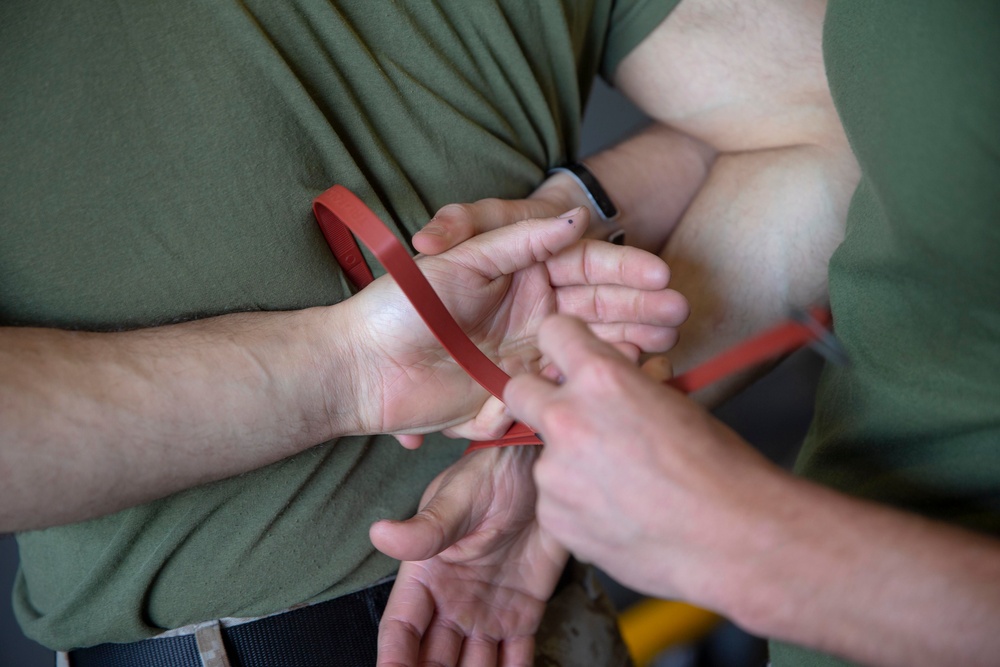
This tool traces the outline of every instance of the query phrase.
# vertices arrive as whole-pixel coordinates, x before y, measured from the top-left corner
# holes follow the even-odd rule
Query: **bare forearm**
[[[289,313],[236,314],[189,323],[121,333],[96,333],[10,328],[0,330],[0,490],[0,530],[20,530],[93,517],[264,465],[357,427],[345,394],[343,402],[327,392],[349,376],[330,348],[336,320],[321,308]],[[341,405],[345,413],[327,407]]]
[[[676,369],[681,372],[749,335],[788,317],[791,308],[808,306],[826,301],[828,261],[842,239],[848,204],[858,177],[855,160],[845,142],[837,147],[801,146],[719,156],[707,181],[668,242],[663,254],[672,270],[672,285],[687,297],[691,305],[691,317],[682,330],[680,345],[670,353]],[[729,388],[717,387],[699,397],[713,403]]]
[[[754,581],[754,586],[733,586],[722,609],[750,631],[829,652],[865,664],[895,666],[958,664],[993,665],[1000,648],[1000,542],[976,534],[852,498],[788,476],[758,492],[759,511],[753,511],[754,521],[742,521],[747,527],[744,541],[736,547],[729,581]]]
[[[686,0],[621,64],[614,83],[651,117],[707,144],[718,152],[706,182],[671,235],[664,255],[672,269],[672,284],[690,300],[693,315],[682,331],[680,347],[671,354],[677,370],[683,371],[721,349],[787,315],[790,307],[808,305],[825,298],[827,260],[842,236],[848,203],[859,174],[826,82],[821,42],[825,1],[740,3],[727,0]],[[712,403],[741,383],[698,398]],[[669,191],[675,184],[647,173],[656,187]]]

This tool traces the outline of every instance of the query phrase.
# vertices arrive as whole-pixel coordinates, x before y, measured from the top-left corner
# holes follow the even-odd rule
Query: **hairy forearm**
[[[783,474],[769,483],[756,486],[754,508],[741,507],[742,540],[732,540],[732,569],[718,577],[732,583],[752,580],[754,586],[730,586],[719,607],[747,630],[835,654],[865,664],[895,666],[958,664],[971,666],[993,664],[1000,648],[1000,541],[843,495]]]
[[[172,492],[257,468],[332,437],[358,429],[348,391],[339,396],[336,386],[350,386],[349,352],[331,349],[339,325],[329,311],[336,307],[293,312],[236,314],[181,324],[119,333],[95,333],[26,328],[0,328],[0,531],[13,531],[81,520],[168,495]]]

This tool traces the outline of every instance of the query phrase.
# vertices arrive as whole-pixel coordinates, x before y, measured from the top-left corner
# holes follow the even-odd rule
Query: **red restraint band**
[[[369,249],[395,280],[434,335],[462,368],[493,395],[502,400],[503,389],[510,377],[476,347],[447,310],[404,246],[363,202],[343,186],[335,185],[314,200],[313,211],[326,240],[348,278],[359,290],[370,283],[373,277],[351,232]],[[817,332],[799,321],[788,321],[743,342],[694,369],[665,383],[685,393],[697,391],[725,377],[799,348],[818,338]],[[515,423],[501,439],[471,443],[467,451],[496,446],[543,444],[541,440],[526,424]],[[823,326],[830,326],[830,311],[816,310],[811,313]]]

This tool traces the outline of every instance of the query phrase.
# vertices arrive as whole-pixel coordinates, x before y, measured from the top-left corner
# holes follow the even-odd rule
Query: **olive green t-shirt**
[[[444,203],[525,196],[543,179],[546,169],[576,156],[582,110],[595,72],[608,76],[677,3],[648,0],[401,0],[90,1],[23,0],[0,4],[0,325],[110,331],[239,311],[290,309],[338,302],[350,292],[309,211],[312,198],[336,182],[348,186],[406,240]],[[410,516],[423,489],[464,447],[433,437],[416,453],[383,438],[342,438],[256,471],[85,523],[18,535],[22,563],[13,600],[26,635],[56,650],[137,639],[209,618],[260,616],[303,602],[321,601],[368,585],[394,572],[395,563],[374,551],[366,533],[373,520]]]
[[[965,0],[959,3],[912,0],[853,1],[830,0],[823,44],[833,97],[864,174],[851,204],[846,239],[831,260],[830,288],[836,333],[851,355],[851,366],[827,369],[821,381],[815,421],[797,466],[802,475],[849,493],[1000,537],[1000,4],[994,0]],[[772,645],[773,667],[807,667],[845,664],[835,659],[784,645]]]

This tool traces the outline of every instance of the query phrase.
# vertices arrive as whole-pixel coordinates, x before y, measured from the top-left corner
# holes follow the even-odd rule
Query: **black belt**
[[[391,581],[352,594],[254,621],[220,629],[231,667],[362,667],[376,664],[378,626],[392,587]],[[69,654],[71,667],[202,667],[195,636],[191,634],[159,639],[154,638],[127,644],[108,643],[73,651]]]

